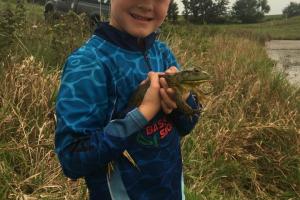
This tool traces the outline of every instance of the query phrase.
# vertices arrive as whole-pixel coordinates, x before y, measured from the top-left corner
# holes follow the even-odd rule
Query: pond
[[[300,87],[300,40],[272,40],[268,42],[267,41],[266,46],[267,52],[270,58],[273,60],[277,61],[277,66],[275,67],[285,73],[289,81],[299,87]]]

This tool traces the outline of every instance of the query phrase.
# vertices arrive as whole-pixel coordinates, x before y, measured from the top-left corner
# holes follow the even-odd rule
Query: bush
[[[285,8],[284,7],[283,14],[284,15],[287,17],[300,16],[300,3],[291,2],[290,5]]]
[[[242,23],[254,23],[264,18],[264,14],[269,12],[270,11],[270,7],[267,3],[267,0],[263,0],[259,1],[255,0],[237,0],[233,6],[232,10],[232,14],[236,19],[241,20]]]
[[[15,21],[13,17],[14,15],[11,9],[7,8],[7,9],[0,11],[0,54],[1,58],[4,58],[6,54],[7,56],[14,41],[13,37],[15,30],[15,25],[14,27]]]
[[[0,11],[0,52],[1,58],[5,58],[10,52],[13,45],[16,41],[23,37],[26,21],[26,10],[24,5],[24,1],[18,0],[16,4],[15,10],[10,7],[5,8],[7,9],[1,10]]]

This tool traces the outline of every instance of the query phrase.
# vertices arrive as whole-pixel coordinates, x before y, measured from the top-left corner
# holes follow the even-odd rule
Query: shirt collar
[[[107,22],[103,22],[99,24],[94,32],[94,35],[96,35],[114,44],[115,45],[130,51],[139,51],[144,52],[151,48],[157,37],[158,33],[154,32],[144,38],[143,37],[144,43],[144,47],[140,47],[142,46],[138,44],[138,38],[131,35],[125,32],[123,32],[108,24],[110,23]]]

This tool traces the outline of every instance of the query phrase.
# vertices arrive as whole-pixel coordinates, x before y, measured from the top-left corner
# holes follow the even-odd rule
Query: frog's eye
[[[190,69],[190,71],[195,72],[201,72],[200,68],[195,66],[192,66]]]

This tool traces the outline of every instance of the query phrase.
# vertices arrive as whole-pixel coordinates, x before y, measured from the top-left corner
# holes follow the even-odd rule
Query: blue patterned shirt
[[[104,23],[95,31],[93,36],[82,46],[71,54],[66,61],[61,79],[61,83],[56,103],[57,123],[55,142],[56,151],[64,173],[68,177],[75,179],[84,177],[92,200],[108,200],[112,199],[121,200],[129,199],[134,200],[177,200],[184,199],[182,175],[182,162],[180,148],[180,137],[189,133],[195,125],[199,116],[196,115],[190,118],[181,113],[175,111],[169,115],[160,112],[149,123],[135,107],[128,110],[127,105],[129,98],[141,82],[146,79],[149,71],[163,72],[171,66],[179,66],[173,54],[165,44],[157,40],[154,33],[145,38],[143,47],[138,44],[137,39]],[[190,106],[195,108],[199,106],[195,98],[191,94],[187,101]],[[122,153],[126,149],[137,164],[138,168],[133,165]],[[107,173],[108,163],[115,163],[113,172],[109,177]]]

